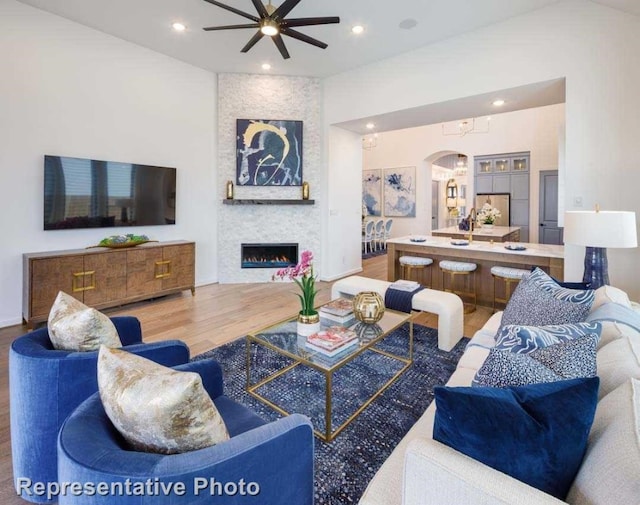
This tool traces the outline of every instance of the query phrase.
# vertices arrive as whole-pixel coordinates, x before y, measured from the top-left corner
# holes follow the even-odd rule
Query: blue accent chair
[[[59,495],[59,505],[80,504],[84,505],[101,504],[199,504],[312,505],[314,496],[313,471],[314,440],[311,422],[304,416],[295,414],[267,423],[250,410],[223,394],[222,370],[218,362],[208,359],[174,367],[178,370],[197,372],[202,376],[203,384],[223,418],[231,437],[228,441],[206,448],[181,454],[167,455],[133,451],[127,444],[106,415],[99,394],[93,395],[79,406],[67,419],[61,428],[58,441],[58,461],[60,481],[87,483],[107,482],[117,495]],[[131,490],[136,484],[149,481],[157,483],[158,493],[154,490],[144,496],[133,496],[125,491],[127,480]],[[185,487],[184,493],[161,491],[160,482],[166,487],[182,483]],[[120,493],[111,483],[123,483],[124,493]]]
[[[98,352],[73,352],[53,349],[47,329],[43,327],[18,338],[11,344],[9,355],[10,409],[11,438],[14,482],[19,492],[18,479],[28,479],[32,482],[52,483],[58,481],[56,444],[59,429],[66,417],[83,401],[98,390],[96,368]],[[113,317],[112,320],[119,334],[124,349],[167,366],[174,366],[189,361],[189,349],[182,341],[174,340],[146,344],[142,342],[141,324],[136,317]],[[44,496],[30,495],[24,492],[20,495],[26,500],[41,503],[52,502]]]

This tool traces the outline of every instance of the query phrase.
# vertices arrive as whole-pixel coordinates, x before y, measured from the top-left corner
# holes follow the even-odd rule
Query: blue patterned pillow
[[[575,303],[588,305],[590,310],[595,298],[595,291],[591,289],[582,290],[574,289],[570,289],[560,286],[556,281],[540,268],[535,268],[529,275],[530,280],[537,283],[543,289],[559,299]]]
[[[528,353],[540,348],[546,347],[564,341],[582,337],[586,335],[594,335],[599,339],[602,329],[602,324],[595,322],[580,323],[560,325],[551,325],[539,327],[534,326],[506,325],[501,328],[499,333],[496,337],[496,342],[495,349],[506,350],[517,353]]]
[[[504,350],[492,349],[487,358],[474,377],[472,385],[477,386],[505,387],[550,382],[561,380],[596,376],[596,348],[599,337],[590,334],[573,340],[569,340],[535,350],[527,354],[522,354]]]
[[[505,325],[540,326],[578,323],[585,321],[590,309],[590,305],[572,302],[556,298],[555,296],[542,288],[535,281],[531,280],[531,273],[520,281],[513,293],[503,313],[500,327],[496,335],[500,334],[502,329]]]
[[[464,454],[564,501],[584,456],[597,404],[599,379],[595,377],[501,389],[495,388],[440,387],[434,389],[436,405],[433,438]]]

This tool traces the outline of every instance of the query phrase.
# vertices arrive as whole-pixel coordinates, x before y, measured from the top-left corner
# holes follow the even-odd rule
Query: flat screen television
[[[44,230],[51,230],[77,228],[166,225],[175,224],[176,194],[176,169],[164,167],[58,156],[44,155]]]

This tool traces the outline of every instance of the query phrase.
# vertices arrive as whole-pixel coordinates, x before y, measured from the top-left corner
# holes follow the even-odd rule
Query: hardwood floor
[[[138,317],[142,323],[144,338],[147,342],[171,339],[181,339],[189,345],[192,356],[233,340],[270,323],[284,319],[299,309],[299,302],[295,294],[297,288],[290,283],[262,283],[258,284],[213,284],[197,288],[194,298],[189,292],[107,310],[108,315],[132,315]],[[8,370],[8,350],[13,339],[27,332],[26,326],[18,325],[0,329],[0,366],[2,370],[0,377],[0,503],[7,505],[23,505],[27,503],[16,496],[13,490],[10,448]],[[379,256],[363,261],[363,276],[386,280],[387,256]],[[471,336],[484,324],[491,314],[491,309],[480,307],[473,314],[465,315],[464,336]],[[319,282],[318,304],[329,301],[331,293],[331,283]],[[437,316],[424,313],[416,316],[415,323],[437,328]]]

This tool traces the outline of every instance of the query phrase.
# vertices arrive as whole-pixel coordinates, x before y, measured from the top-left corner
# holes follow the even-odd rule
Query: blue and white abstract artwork
[[[363,193],[362,197],[363,201],[363,205],[366,209],[368,216],[381,216],[382,208],[382,169],[374,169],[372,170],[363,170]]]
[[[400,168],[390,168],[384,169],[384,212],[385,216],[398,217],[416,217],[416,167],[402,167]]]
[[[302,144],[303,122],[292,120],[261,120],[237,119],[236,156],[236,183],[240,186],[302,186]]]

